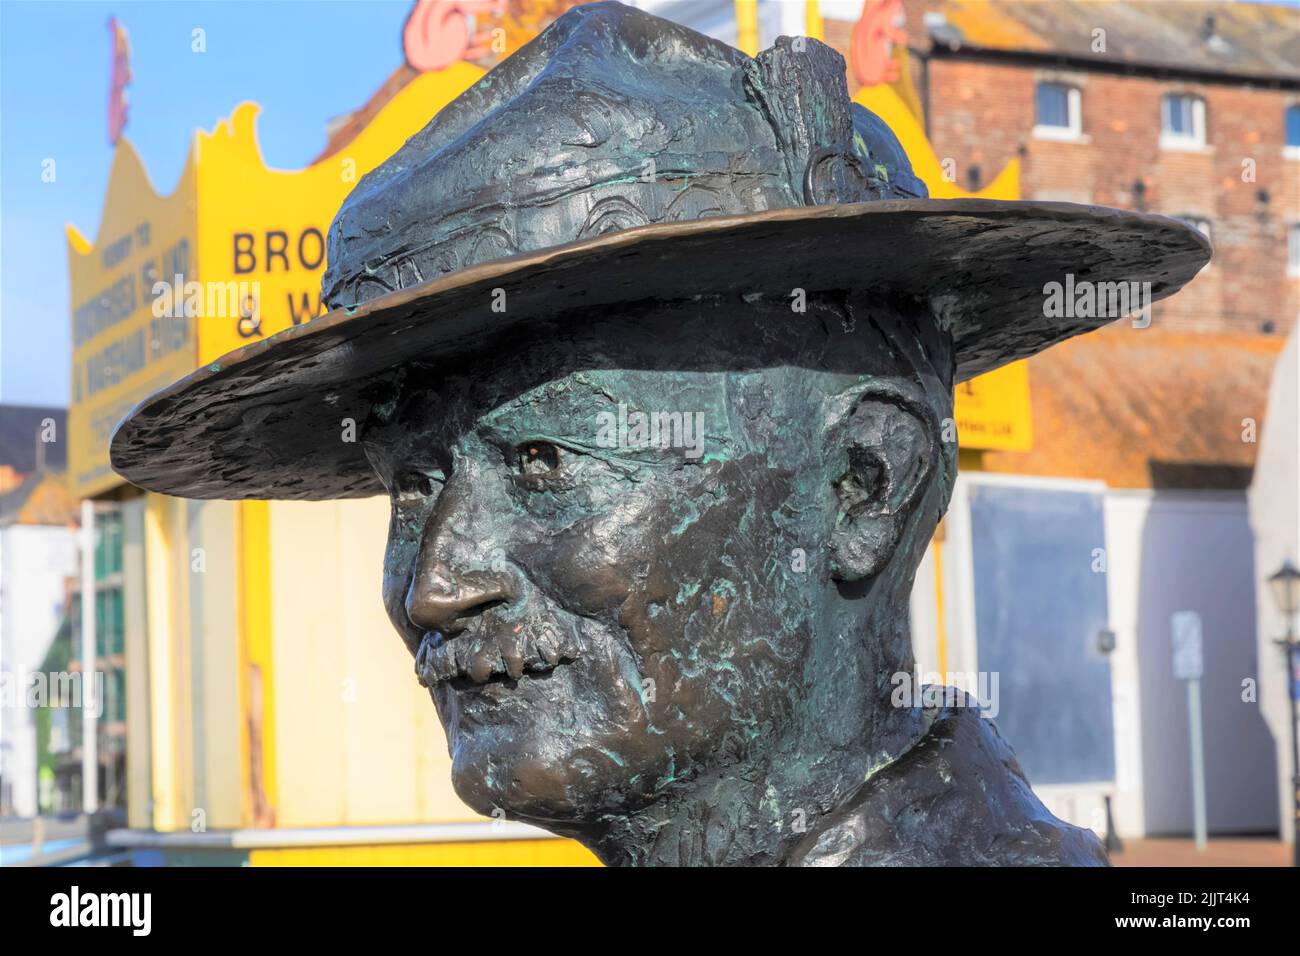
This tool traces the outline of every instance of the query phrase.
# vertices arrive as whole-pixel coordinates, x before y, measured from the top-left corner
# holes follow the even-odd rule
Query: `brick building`
[[[1300,13],[1295,6],[1210,2],[1036,2],[1032,0],[903,0],[913,82],[927,112],[929,136],[939,156],[954,160],[955,175],[963,188],[978,189],[1019,156],[1023,198],[1091,203],[1143,210],[1189,219],[1209,234],[1216,249],[1213,263],[1179,295],[1154,307],[1154,324],[1168,330],[1286,334],[1300,312]]]

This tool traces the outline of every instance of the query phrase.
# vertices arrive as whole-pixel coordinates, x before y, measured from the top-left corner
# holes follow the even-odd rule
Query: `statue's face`
[[[842,514],[847,454],[823,441],[831,400],[815,375],[792,367],[746,372],[613,369],[581,361],[587,347],[571,339],[553,356],[543,350],[463,368],[430,388],[408,385],[397,404],[365,429],[366,452],[393,496],[384,578],[385,605],[431,692],[449,739],[456,792],[479,812],[563,822],[636,809],[665,787],[708,766],[731,762],[777,739],[791,714],[807,704],[811,643],[833,583],[826,550]],[[528,369],[561,367],[553,377]]]

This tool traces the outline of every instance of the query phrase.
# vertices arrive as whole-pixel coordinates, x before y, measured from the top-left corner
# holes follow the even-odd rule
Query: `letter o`
[[[298,254],[301,266],[306,269],[313,270],[321,265],[325,257],[325,240],[320,230],[314,227],[308,227],[300,236],[298,244]],[[304,248],[304,243],[308,236],[314,236],[318,246],[316,258],[312,261],[308,261]]]

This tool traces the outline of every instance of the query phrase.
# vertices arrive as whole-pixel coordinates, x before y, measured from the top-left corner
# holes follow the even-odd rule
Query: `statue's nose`
[[[409,619],[417,627],[426,631],[438,631],[445,635],[451,635],[465,628],[468,620],[482,613],[489,608],[510,601],[511,593],[506,576],[492,572],[470,572],[454,576],[439,568],[417,571],[407,595],[406,610]]]

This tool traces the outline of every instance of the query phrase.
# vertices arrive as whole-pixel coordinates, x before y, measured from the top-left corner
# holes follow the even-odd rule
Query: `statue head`
[[[890,676],[912,668],[905,613],[913,573],[946,502],[955,471],[956,443],[942,440],[951,405],[951,347],[930,321],[868,296],[812,297],[799,312],[790,301],[647,303],[579,324],[580,332],[545,326],[507,352],[490,349],[448,365],[411,366],[392,376],[393,398],[377,407],[363,430],[366,453],[393,498],[383,589],[387,610],[430,690],[448,735],[456,792],[475,809],[544,823],[597,821],[605,814],[626,814],[732,765],[766,765],[779,755],[882,747],[894,729]]]

